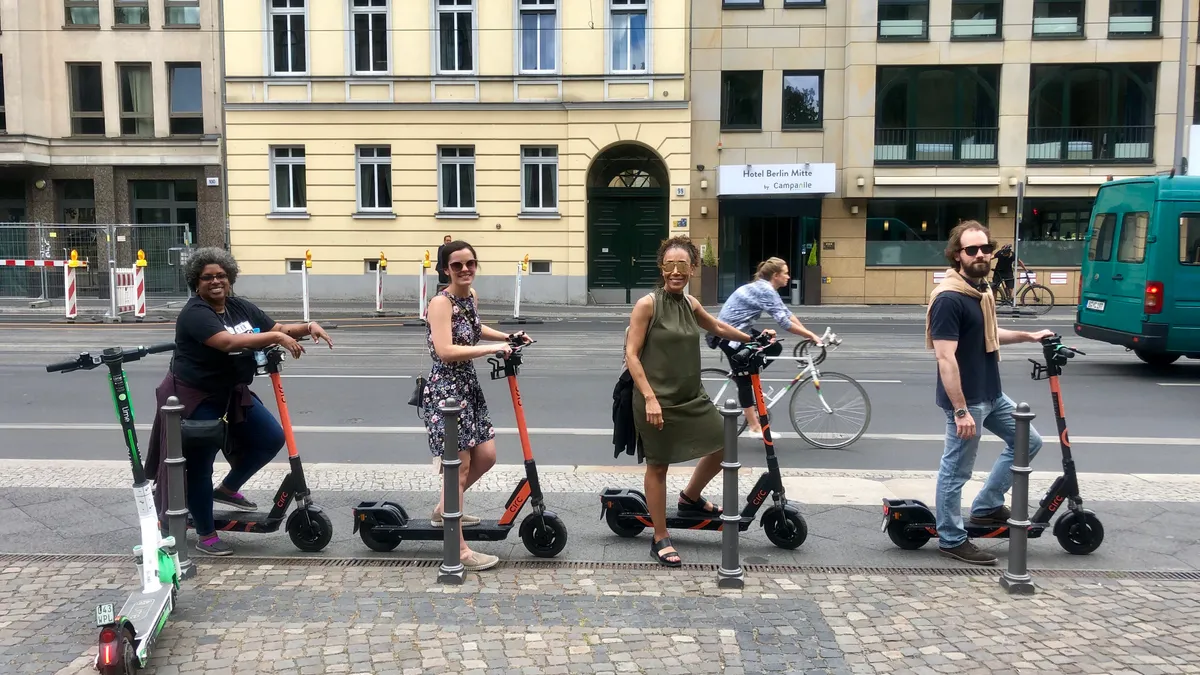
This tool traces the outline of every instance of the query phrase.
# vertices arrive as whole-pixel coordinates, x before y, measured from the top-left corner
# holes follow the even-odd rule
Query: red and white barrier
[[[65,319],[76,319],[78,314],[76,268],[88,266],[85,261],[79,261],[77,251],[72,251],[70,260],[45,260],[23,259],[0,259],[0,266],[11,267],[64,267],[64,283]]]
[[[129,268],[115,268],[116,298],[117,314],[131,312],[135,309],[136,300],[135,271],[138,268],[131,267]]]

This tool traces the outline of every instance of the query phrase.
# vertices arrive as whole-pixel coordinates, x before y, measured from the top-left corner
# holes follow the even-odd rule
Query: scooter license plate
[[[881,525],[881,532],[886,533],[889,524],[890,514],[884,514]]]
[[[97,626],[104,626],[112,623],[115,619],[114,604],[101,604],[96,606],[95,611],[95,620]]]

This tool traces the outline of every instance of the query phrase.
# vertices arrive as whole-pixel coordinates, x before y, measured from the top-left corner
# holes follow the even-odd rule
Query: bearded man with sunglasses
[[[1010,487],[1016,430],[1014,402],[1002,392],[998,363],[1000,345],[1038,341],[1053,331],[1023,332],[998,328],[994,296],[985,278],[989,275],[995,246],[986,227],[976,221],[964,221],[951,231],[945,254],[950,266],[943,282],[932,291],[926,322],[926,347],[935,350],[937,362],[936,402],[946,415],[946,439],[937,482],[936,516],[940,553],[971,564],[995,565],[996,557],[970,543],[961,512],[961,491],[972,475],[980,439],[979,425],[1003,439],[1006,445],[971,508],[971,523],[983,525],[1005,524],[1011,515],[1004,498]],[[1030,457],[1035,456],[1043,444],[1039,433],[1030,427]]]

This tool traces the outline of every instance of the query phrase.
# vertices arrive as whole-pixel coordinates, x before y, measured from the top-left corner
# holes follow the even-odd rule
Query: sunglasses
[[[985,255],[989,255],[993,253],[995,249],[994,244],[986,244],[981,246],[973,245],[960,248],[960,251],[964,251],[970,256],[976,256],[981,250]]]
[[[452,271],[456,273],[463,271],[464,268],[470,271],[475,271],[477,267],[477,261],[472,259],[465,262],[459,261],[454,261],[449,263],[449,266]]]
[[[224,273],[219,273],[215,274],[205,274],[200,276],[198,280],[205,282],[210,282],[216,280],[220,281],[224,281],[228,279],[228,275]]]
[[[661,266],[662,272],[666,274],[675,273],[686,274],[691,272],[691,264],[688,262],[676,261],[674,262],[664,262]]]

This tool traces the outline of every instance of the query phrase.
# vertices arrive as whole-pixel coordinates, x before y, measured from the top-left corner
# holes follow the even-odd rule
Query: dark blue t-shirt
[[[176,350],[173,362],[173,372],[183,383],[210,393],[223,396],[238,384],[249,384],[253,379],[256,369],[253,353],[248,350],[236,356],[208,346],[203,343],[220,331],[236,334],[252,333],[255,328],[268,333],[276,323],[252,302],[234,297],[227,298],[224,313],[219,315],[210,305],[198,296],[193,296],[177,316],[175,340]]]
[[[961,388],[968,406],[994,400],[1002,394],[998,364],[998,352],[987,353],[984,317],[980,300],[957,292],[947,291],[936,296],[930,310],[930,332],[933,340],[957,340],[956,357],[958,365]],[[939,370],[937,374],[936,404],[947,410],[953,410],[953,406],[946,394]]]

